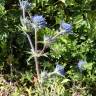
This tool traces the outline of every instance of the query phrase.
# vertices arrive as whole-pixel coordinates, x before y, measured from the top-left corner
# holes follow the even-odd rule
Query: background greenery
[[[55,62],[59,62],[60,64],[64,65],[66,73],[64,78],[56,76],[55,79],[50,79],[44,84],[43,88],[44,92],[41,92],[42,89],[35,85],[33,77],[36,75],[34,63],[33,59],[32,61],[31,59],[30,64],[27,64],[27,60],[29,56],[29,55],[25,52],[30,50],[30,48],[27,39],[23,34],[21,29],[20,28],[20,19],[21,11],[19,7],[19,3],[18,0],[0,0],[0,69],[1,75],[0,80],[0,89],[3,94],[11,94],[8,96],[19,96],[24,93],[24,96],[78,96],[75,94],[79,94],[79,96],[95,96],[96,88],[96,5],[96,1],[94,0],[31,0],[29,1],[33,4],[32,5],[31,9],[32,15],[37,14],[43,15],[46,19],[47,23],[47,28],[40,30],[39,35],[39,39],[43,40],[42,36],[45,34],[52,34],[57,30],[58,30],[60,22],[63,20],[66,22],[71,23],[73,27],[73,31],[74,35],[66,35],[61,36],[57,39],[55,43],[45,50],[45,52],[48,52],[48,57],[42,57],[39,59],[40,63],[40,66],[41,70],[45,69],[49,71],[52,71],[55,67]],[[88,63],[85,67],[85,69],[81,74],[77,68],[77,64],[80,59],[86,59]],[[32,40],[34,40],[33,35],[30,31],[29,33],[32,38]],[[13,85],[8,84],[9,83],[11,79]],[[37,48],[41,49],[43,45],[41,45]],[[12,67],[12,71],[11,73],[11,69]],[[13,89],[15,88],[16,90]],[[43,94],[48,94],[46,95]]]

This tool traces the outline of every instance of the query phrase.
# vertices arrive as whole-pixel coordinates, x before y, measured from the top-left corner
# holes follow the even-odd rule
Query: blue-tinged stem
[[[38,61],[38,57],[36,56],[34,56],[35,63],[37,76],[38,78],[38,80],[40,80],[39,67]],[[38,54],[38,48],[37,50],[38,46],[36,45],[38,45],[37,41],[38,43],[37,34],[37,30],[35,28],[35,53]]]
[[[61,35],[62,32],[59,32],[51,38],[51,40],[55,40],[59,35]]]
[[[31,50],[34,54],[34,49],[30,36],[25,32],[26,35],[30,45],[31,49]]]
[[[34,49],[30,36],[25,32],[24,32],[28,39],[31,49],[31,50],[34,54]],[[23,18],[25,21],[25,11],[24,7],[22,11],[23,13]],[[25,23],[25,22],[24,21],[24,23]]]
[[[25,21],[25,9],[23,8],[22,12],[23,10],[23,18]]]
[[[50,76],[55,74],[57,72],[54,71],[49,73],[48,72],[48,77],[50,77]]]

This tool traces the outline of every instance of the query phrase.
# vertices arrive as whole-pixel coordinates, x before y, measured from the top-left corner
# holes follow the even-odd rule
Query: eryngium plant
[[[41,15],[35,14],[37,15],[32,16],[31,17],[30,12],[28,8],[32,7],[30,6],[31,4],[27,1],[29,0],[19,0],[20,6],[21,11],[22,9],[22,16],[20,18],[22,26],[22,29],[25,35],[27,36],[28,40],[29,43],[31,48],[31,52],[29,52],[31,55],[29,60],[32,58],[34,58],[35,62],[36,70],[38,81],[40,81],[42,76],[40,76],[40,71],[38,58],[42,56],[45,56],[44,51],[46,47],[50,47],[50,44],[54,42],[57,37],[61,35],[64,35],[64,33],[68,33],[72,32],[72,25],[64,22],[62,19],[62,21],[59,28],[58,29],[60,30],[55,32],[57,33],[53,36],[49,36],[45,35],[42,37],[44,38],[42,42],[43,42],[44,46],[42,50],[40,51],[36,48],[38,48],[38,39],[37,37],[39,29],[43,28],[47,26],[47,23],[44,17]],[[48,74],[46,73],[46,76],[48,76],[55,74],[55,73],[61,76],[64,76],[65,72],[63,67],[61,65],[57,64],[55,70],[52,72]],[[35,46],[33,46],[33,43],[30,37],[30,34],[29,36],[27,32],[31,29],[32,33],[34,30],[35,35],[34,38],[35,36],[35,40],[34,43],[35,41]],[[30,15],[26,16],[26,13]],[[45,76],[43,73],[44,76],[43,77]]]

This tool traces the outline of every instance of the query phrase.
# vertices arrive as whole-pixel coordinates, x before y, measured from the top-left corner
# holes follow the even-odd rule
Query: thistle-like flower
[[[88,62],[81,60],[80,59],[77,65],[80,71],[84,70],[84,64],[86,64]]]
[[[44,37],[44,41],[43,41],[46,47],[50,45],[51,41],[51,37],[49,36],[44,35],[43,39]]]
[[[48,77],[48,75],[47,71],[42,71],[40,75],[40,80],[38,80],[42,83],[44,83],[44,81],[46,81]]]
[[[21,20],[22,27],[24,31],[30,31],[31,29],[31,22],[28,18],[24,18],[20,17],[20,22]]]
[[[31,23],[29,19],[28,21],[28,18],[22,18],[22,17],[21,15],[20,19],[22,26],[24,26]]]
[[[44,17],[41,15],[35,15],[33,16],[32,17],[32,23],[33,23],[35,27],[40,29],[46,26],[47,22],[46,22]]]
[[[19,0],[20,6],[20,7],[23,11],[24,8],[24,10],[28,9],[31,5],[32,4],[27,1],[29,0]]]
[[[72,25],[64,22],[63,20],[60,25],[60,29],[59,27],[61,34],[68,33],[72,31]]]
[[[66,75],[65,74],[64,67],[58,64],[57,64],[55,69],[54,72],[59,75],[62,76]]]
[[[42,71],[41,74],[41,78],[47,78],[48,76],[47,75],[47,71]]]

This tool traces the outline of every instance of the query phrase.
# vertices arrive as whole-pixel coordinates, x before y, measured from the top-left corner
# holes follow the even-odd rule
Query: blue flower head
[[[47,22],[46,22],[44,17],[41,15],[35,15],[33,16],[32,17],[32,21],[35,26],[41,29],[42,28],[46,26]]]
[[[84,64],[86,64],[88,62],[81,60],[80,59],[77,65],[80,70],[80,71],[84,70]]]
[[[72,30],[72,25],[64,22],[63,20],[60,25],[60,31],[64,33],[67,32],[71,32]]]
[[[29,0],[19,0],[21,10],[22,9],[26,9],[24,10],[28,9],[31,5],[32,4],[27,1]]]
[[[58,64],[57,64],[55,69],[55,73],[56,73],[61,76],[64,76],[65,74],[64,67]]]

